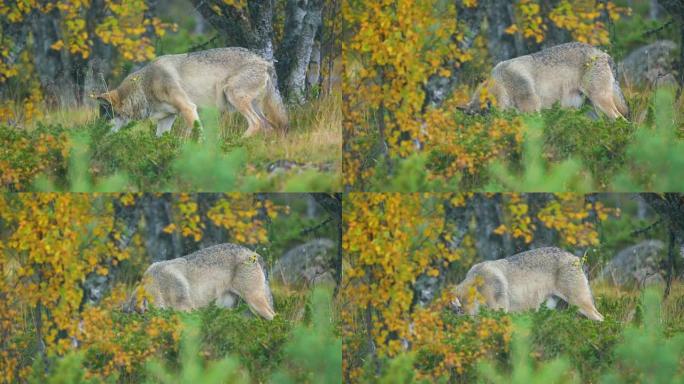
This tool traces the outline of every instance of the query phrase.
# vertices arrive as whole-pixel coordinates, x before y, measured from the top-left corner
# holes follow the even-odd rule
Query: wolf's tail
[[[281,97],[277,88],[276,73],[272,64],[269,68],[269,75],[264,102],[264,111],[267,119],[271,125],[281,132],[286,133],[289,129],[289,123],[287,113]]]

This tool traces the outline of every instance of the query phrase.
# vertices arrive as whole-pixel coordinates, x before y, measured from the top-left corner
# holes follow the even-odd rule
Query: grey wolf
[[[231,308],[236,304],[238,296],[244,299],[252,311],[266,319],[272,320],[275,315],[270,288],[259,255],[244,247],[227,243],[205,248],[186,256],[170,260],[153,263],[145,272],[141,286],[136,289],[124,307],[126,311],[136,310],[142,312],[147,309],[148,302],[156,307],[188,311],[207,306],[214,302],[218,307]]]
[[[554,46],[535,53],[518,57],[498,63],[493,69],[490,77],[477,88],[470,102],[461,109],[472,114],[481,110],[484,93],[493,97],[498,107],[502,109],[516,109],[522,112],[537,112],[544,108],[548,108],[558,101],[563,108],[580,108],[586,96],[596,108],[612,119],[628,116],[629,111],[617,79],[615,63],[608,54],[588,44],[574,42]]]
[[[579,258],[570,253],[554,247],[545,247],[524,252],[502,259],[478,263],[471,268],[462,282],[454,288],[455,299],[452,303],[453,310],[473,315],[477,313],[481,305],[491,308],[512,312],[536,309],[548,299],[556,296],[577,307],[582,314],[592,320],[603,321],[604,317],[595,308],[588,281],[582,270]]]
[[[222,111],[236,110],[245,117],[249,126],[243,136],[248,137],[260,131],[274,128],[284,132],[288,127],[288,121],[284,106],[277,89],[274,66],[259,56],[243,48],[218,48],[209,50],[182,54],[160,56],[144,67],[126,77],[118,88],[92,97],[105,103],[113,113],[111,122],[115,132],[131,120],[151,119],[157,123],[156,135],[160,136],[171,129],[176,117],[180,114],[190,130],[199,122],[197,106],[208,106],[215,107]]]

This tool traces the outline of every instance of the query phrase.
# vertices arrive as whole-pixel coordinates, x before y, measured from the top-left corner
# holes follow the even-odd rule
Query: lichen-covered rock
[[[634,50],[622,61],[618,65],[619,76],[621,84],[628,86],[656,86],[670,84],[676,84],[676,78],[674,74],[674,61],[676,58],[675,52],[677,48],[676,43],[668,40],[661,40]]]
[[[282,282],[288,285],[313,285],[325,282],[334,283],[333,262],[337,251],[335,242],[329,239],[323,238],[318,238],[297,246],[284,254],[276,263],[272,271],[272,279]]]
[[[618,286],[633,285],[641,286],[654,284],[662,280],[660,268],[660,262],[666,251],[666,246],[661,240],[646,240],[634,245],[626,248],[620,251],[607,265],[603,271],[601,277],[610,283]]]

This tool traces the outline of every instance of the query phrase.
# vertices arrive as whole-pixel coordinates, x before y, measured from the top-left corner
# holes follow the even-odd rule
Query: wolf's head
[[[472,285],[465,286],[460,284],[453,289],[453,298],[450,304],[450,309],[455,313],[459,315],[474,315],[478,313],[482,296],[476,291],[476,286]]]
[[[145,93],[143,84],[144,76],[137,72],[126,77],[119,87],[113,90],[99,94],[90,96],[100,102],[100,118],[106,119],[113,127],[114,133],[133,120],[139,120],[147,118],[149,115],[148,100]]]
[[[489,112],[492,106],[492,99],[490,91],[493,82],[490,80],[486,80],[478,85],[470,101],[466,104],[457,107],[457,109],[462,111],[468,115],[485,114]]]

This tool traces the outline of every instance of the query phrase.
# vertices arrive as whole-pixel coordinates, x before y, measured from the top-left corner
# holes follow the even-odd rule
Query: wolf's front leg
[[[176,115],[174,114],[158,120],[157,124],[156,135],[157,137],[161,137],[164,133],[170,131],[176,118]]]

